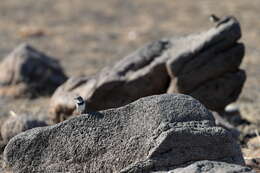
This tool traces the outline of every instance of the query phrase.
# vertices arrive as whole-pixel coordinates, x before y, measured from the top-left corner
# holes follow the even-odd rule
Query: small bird
[[[76,108],[77,113],[82,114],[84,114],[85,110],[86,104],[84,100],[81,96],[79,96],[75,98],[74,97]]]
[[[216,23],[221,20],[220,19],[220,18],[213,14],[211,14],[209,19],[210,19],[211,22]]]

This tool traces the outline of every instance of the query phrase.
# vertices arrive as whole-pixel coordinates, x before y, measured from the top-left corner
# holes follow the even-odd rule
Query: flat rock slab
[[[188,162],[192,162],[206,159],[219,161],[223,161],[236,164],[244,164],[240,148],[230,132],[222,128],[215,125],[215,121],[212,115],[200,102],[189,96],[178,94],[165,94],[142,98],[134,102],[123,107],[82,115],[49,127],[36,128],[20,134],[11,139],[4,151],[4,159],[8,166],[12,168],[15,172],[23,173],[28,172],[99,172],[129,172],[127,173],[159,171],[169,167],[177,167]]]
[[[175,37],[158,40],[147,45],[119,61],[111,67],[106,67],[99,73],[91,77],[75,77],[71,78],[63,85],[58,88],[52,97],[50,105],[51,118],[57,122],[61,121],[61,116],[71,115],[75,108],[73,101],[73,97],[80,95],[87,101],[89,110],[102,110],[119,107],[130,103],[142,97],[156,94],[169,93],[181,93],[190,95],[202,102],[208,108],[216,111],[223,110],[227,104],[235,101],[238,97],[245,81],[246,76],[244,71],[239,69],[240,64],[244,56],[245,49],[243,43],[238,42],[241,36],[241,31],[239,22],[233,17],[226,17],[221,20],[213,27],[203,32],[183,37]]]

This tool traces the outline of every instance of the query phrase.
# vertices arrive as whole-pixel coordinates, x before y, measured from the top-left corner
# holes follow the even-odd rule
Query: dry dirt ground
[[[236,16],[241,23],[242,31],[243,34],[242,39],[246,46],[246,55],[244,60],[242,66],[246,71],[248,76],[245,86],[238,102],[240,105],[245,106],[244,114],[255,115],[254,118],[260,119],[260,26],[260,0],[254,0],[247,1],[243,0],[216,1],[208,0],[193,1],[189,0],[166,0],[162,1],[156,0],[108,0],[104,1],[80,0],[42,0],[38,1],[32,0],[0,0],[0,61],[19,44],[25,42],[29,43],[38,49],[50,55],[59,59],[65,70],[68,76],[81,75],[93,75],[105,66],[113,63],[148,42],[168,36],[180,36],[205,30],[212,26],[207,17],[212,13],[220,16],[231,15]],[[16,100],[0,99],[0,115],[5,116],[9,110],[13,110],[18,113],[25,112],[31,112],[37,114],[47,114],[49,100],[48,96],[32,100],[20,99]]]

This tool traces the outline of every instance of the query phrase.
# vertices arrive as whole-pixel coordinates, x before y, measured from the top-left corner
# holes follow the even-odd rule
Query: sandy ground
[[[232,15],[236,16],[241,23],[243,36],[241,40],[246,46],[246,54],[242,66],[246,71],[248,76],[245,86],[238,102],[245,107],[244,114],[253,115],[260,121],[260,48],[259,39],[260,41],[260,0],[254,0],[247,1],[243,0],[216,1],[208,0],[193,1],[189,0],[142,0],[138,1],[128,0],[109,0],[103,1],[81,0],[42,0],[38,1],[32,0],[1,0],[0,5],[0,61],[17,46],[24,42],[29,43],[38,49],[60,60],[68,76],[83,75],[93,75],[107,65],[111,64],[147,43],[160,38],[171,36],[179,36],[202,31],[211,27],[212,25],[209,21],[208,17],[212,12],[219,16]],[[16,100],[0,99],[0,115],[6,115],[9,110],[13,110],[18,113],[25,112],[29,112],[47,114],[49,99],[47,96],[32,100],[20,99]]]

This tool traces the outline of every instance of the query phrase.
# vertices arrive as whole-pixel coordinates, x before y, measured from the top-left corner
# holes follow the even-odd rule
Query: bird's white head
[[[84,99],[80,96],[79,96],[75,98],[74,98],[77,111],[77,112],[81,114],[84,113],[85,109],[85,103]]]

